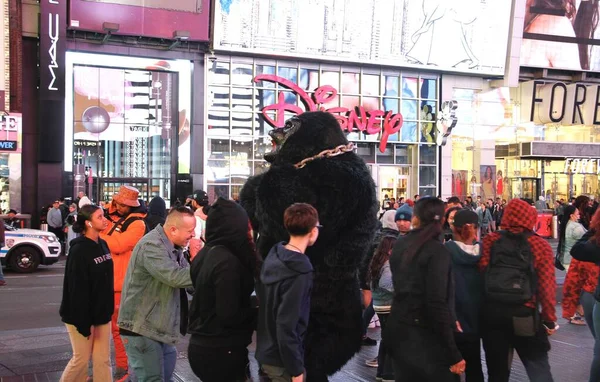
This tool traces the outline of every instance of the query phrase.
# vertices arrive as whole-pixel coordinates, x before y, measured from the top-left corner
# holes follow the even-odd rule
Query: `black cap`
[[[469,224],[478,225],[479,220],[477,213],[467,209],[461,209],[455,213],[454,218],[454,226],[459,227]]]
[[[202,190],[195,190],[193,194],[186,197],[194,200],[202,207],[207,206],[209,203],[208,196],[206,192]]]

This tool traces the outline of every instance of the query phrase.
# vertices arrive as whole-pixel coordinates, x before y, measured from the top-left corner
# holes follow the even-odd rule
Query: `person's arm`
[[[450,364],[453,365],[461,361],[463,358],[455,343],[453,329],[455,325],[449,304],[447,291],[450,283],[450,256],[445,249],[439,253],[433,254],[429,260],[426,271],[426,299],[425,304],[427,312],[427,316],[431,325],[431,329],[435,332],[436,336],[442,343],[448,352]]]
[[[576,242],[572,248],[570,253],[573,258],[580,261],[589,262],[600,264],[600,248],[596,242],[589,240],[593,235],[593,231],[588,231],[580,240]]]
[[[70,317],[73,321],[73,324],[81,335],[88,338],[91,334],[92,319],[91,316],[91,290],[90,269],[91,265],[88,257],[81,253],[71,253],[68,258],[65,276],[69,280],[67,298],[70,300],[69,305],[71,308]]]
[[[140,250],[140,255],[143,259],[142,263],[145,268],[154,278],[167,285],[173,288],[187,288],[193,285],[191,278],[188,262],[184,261],[182,266],[175,260],[170,257],[163,245],[149,242],[145,242]]]
[[[549,243],[540,237],[534,236],[528,239],[532,247],[534,258],[534,266],[537,277],[537,298],[541,306],[541,316],[543,321],[556,323],[556,281],[554,269],[554,257],[552,249]]]
[[[144,235],[146,230],[145,223],[141,220],[132,222],[125,232],[121,233],[114,231],[112,235],[108,235],[108,229],[100,234],[101,238],[106,241],[112,255],[119,255],[131,251]]]
[[[216,315],[219,321],[226,327],[233,327],[247,320],[247,314],[241,307],[242,294],[241,287],[241,272],[251,272],[242,267],[237,259],[231,254],[222,253],[223,258],[214,266],[213,277],[215,284],[216,297],[215,301],[216,305]]]
[[[306,298],[309,291],[308,277],[312,277],[312,274],[303,275],[284,281],[281,287],[282,293],[281,298],[281,302],[277,310],[275,322],[279,351],[283,365],[287,372],[292,376],[302,375],[304,371],[304,364],[302,354],[302,340],[296,330],[299,319],[302,313],[302,305]]]

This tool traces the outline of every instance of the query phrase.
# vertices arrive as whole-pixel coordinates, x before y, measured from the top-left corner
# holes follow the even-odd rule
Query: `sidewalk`
[[[71,355],[68,336],[64,327],[0,332],[0,382],[32,381],[59,382],[61,372],[65,367]],[[559,319],[561,328],[551,339],[552,349],[550,353],[550,360],[555,381],[587,382],[593,351],[594,341],[587,327],[570,325],[563,319]],[[375,369],[364,366],[366,360],[376,356],[377,347],[365,347],[339,372],[329,379],[334,382],[347,382],[352,381],[369,382],[375,380]],[[179,352],[174,381],[199,381],[192,372],[187,359],[187,338],[178,345]],[[511,382],[529,381],[520,361],[515,357]],[[254,342],[249,349],[254,381],[259,381],[254,353]],[[369,335],[374,338],[379,338],[379,329],[370,329]],[[558,308],[560,315],[560,304]]]

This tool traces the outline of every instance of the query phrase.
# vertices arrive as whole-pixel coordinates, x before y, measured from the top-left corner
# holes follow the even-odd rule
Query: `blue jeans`
[[[594,305],[593,312],[593,323],[596,331],[594,348],[589,381],[594,382],[600,381],[600,334],[600,330],[596,330],[596,329],[600,328],[600,302],[596,301]]]
[[[596,338],[595,333],[595,327],[593,319],[593,311],[595,303],[595,299],[591,293],[583,291],[580,298],[580,302],[583,307],[585,320],[591,332],[593,337]]]
[[[4,281],[5,280],[4,277],[1,263],[0,266],[0,281]]]
[[[175,346],[166,344],[141,336],[137,336],[121,335],[129,360],[129,364],[133,369],[138,382],[154,382],[171,381],[172,376],[176,365],[177,351]]]

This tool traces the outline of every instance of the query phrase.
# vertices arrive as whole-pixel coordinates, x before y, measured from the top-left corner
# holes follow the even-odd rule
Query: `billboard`
[[[564,1],[534,0],[527,0],[520,62],[521,66],[573,70],[600,71],[600,28],[598,28],[599,0],[568,0]]]
[[[385,7],[377,0],[220,0],[215,2],[214,33],[214,50],[220,50],[280,55],[292,57],[352,61],[360,63],[434,69],[440,71],[503,75],[507,48],[511,6],[511,1],[452,0],[388,0]]]
[[[107,22],[120,24],[118,34],[172,39],[174,30],[185,30],[190,32],[189,40],[198,41],[209,41],[209,0],[70,0],[70,29],[90,31],[104,33],[103,23]]]

